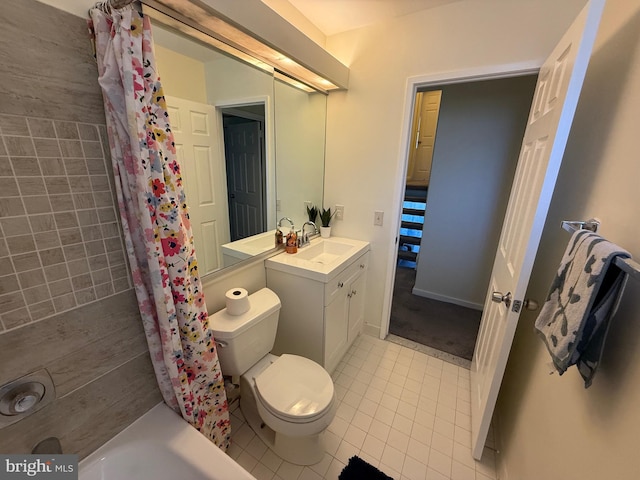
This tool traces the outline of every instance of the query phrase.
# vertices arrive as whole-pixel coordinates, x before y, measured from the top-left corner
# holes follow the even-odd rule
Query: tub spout
[[[32,450],[31,454],[62,454],[62,447],[60,442],[57,437],[48,437],[37,444]]]

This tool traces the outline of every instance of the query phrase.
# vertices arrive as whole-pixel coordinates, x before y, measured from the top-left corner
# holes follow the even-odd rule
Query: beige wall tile
[[[40,259],[37,252],[32,252],[24,254],[16,255],[11,257],[14,265],[17,272],[23,272],[28,270],[32,270],[38,268],[42,266]]]
[[[0,315],[1,319],[6,329],[15,328],[30,322],[31,321],[31,317],[27,308],[22,308]]]
[[[0,279],[0,295],[9,293],[14,292],[20,289],[20,287],[17,282],[17,277],[14,273],[9,275],[1,276]]]
[[[33,233],[39,232],[50,231],[55,230],[56,227],[53,214],[44,214],[40,215],[31,215],[28,217]]]
[[[13,158],[34,156],[35,154],[35,149],[31,137],[4,136],[4,142],[9,156]]]
[[[83,140],[94,141],[99,141],[99,136],[97,126],[93,125],[78,123],[78,127],[80,138]]]
[[[4,257],[0,258],[0,275],[6,275],[12,273],[14,273],[14,267],[10,257]],[[106,262],[106,257],[105,259],[105,264]]]
[[[64,254],[62,248],[52,248],[54,249],[44,250],[39,252],[40,258],[43,266],[47,266],[64,263],[65,259]]]
[[[84,20],[33,0],[3,3],[3,27],[0,31],[0,67],[4,73],[0,93],[0,320],[0,385],[44,366],[50,367],[60,396],[53,404],[1,432],[0,451],[27,453],[35,443],[50,435],[61,437],[65,451],[85,455],[103,443],[160,400],[131,283],[124,261],[124,251],[115,213],[111,162],[104,150],[108,145],[97,75]],[[92,213],[79,222],[75,212],[91,209]],[[109,237],[112,250],[105,256],[104,239]],[[118,275],[115,282],[110,281],[114,272]],[[19,290],[1,293],[17,286]],[[88,261],[86,250],[93,254]]]
[[[18,177],[17,179],[20,190],[20,194],[24,196],[29,195],[40,195],[46,193],[45,186],[44,178],[32,176],[34,177]]]
[[[15,178],[7,177],[0,177],[0,196],[5,197],[15,197],[19,196],[20,192],[19,193],[18,185]]]
[[[61,150],[57,140],[53,139],[48,139],[34,138],[33,141],[37,157],[61,157]]]
[[[22,197],[25,209],[28,214],[39,214],[48,212],[52,211],[52,209],[49,197],[45,195],[41,195],[39,196],[28,196]]]
[[[37,158],[31,156],[27,157],[14,157],[10,157],[13,170],[16,176],[40,176],[41,172],[39,164]]]
[[[55,121],[55,128],[58,138],[63,139],[80,139],[78,128],[76,122]]]
[[[25,118],[19,116],[9,115],[0,115],[0,132],[4,135],[12,135],[29,136],[29,129]]]
[[[34,251],[36,250],[35,245],[35,241],[32,235],[20,235],[6,238],[7,245],[11,254],[14,255]]]
[[[0,224],[5,235],[21,235],[31,233],[31,230],[28,218],[23,216],[19,217],[15,217],[7,218],[0,219]]]
[[[53,175],[65,175],[65,169],[63,159],[59,158],[39,158],[38,161],[42,174],[46,176]]]
[[[54,131],[53,121],[47,119],[35,118],[28,118],[27,120],[32,137],[55,138],[56,136],[55,129]]]

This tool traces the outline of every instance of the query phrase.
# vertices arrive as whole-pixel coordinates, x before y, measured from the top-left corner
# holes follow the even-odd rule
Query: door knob
[[[532,299],[525,299],[523,303],[523,307],[527,310],[536,311],[539,307],[539,303],[536,301]]]
[[[507,291],[506,295],[501,292],[494,291],[492,294],[491,298],[493,302],[498,303],[505,303],[506,307],[509,308],[511,304],[511,293]]]

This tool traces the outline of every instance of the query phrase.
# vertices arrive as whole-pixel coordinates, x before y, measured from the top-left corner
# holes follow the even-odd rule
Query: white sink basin
[[[327,239],[318,238],[311,241],[311,245],[300,248],[296,254],[282,253],[269,258],[265,261],[266,267],[323,282],[327,282],[353,260],[369,250],[369,243],[362,241],[338,237],[332,237]]]

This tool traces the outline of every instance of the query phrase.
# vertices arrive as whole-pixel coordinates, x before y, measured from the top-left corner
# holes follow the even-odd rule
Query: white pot
[[[331,234],[331,226],[326,227],[322,226],[321,225],[320,230],[321,238],[329,238]]]

